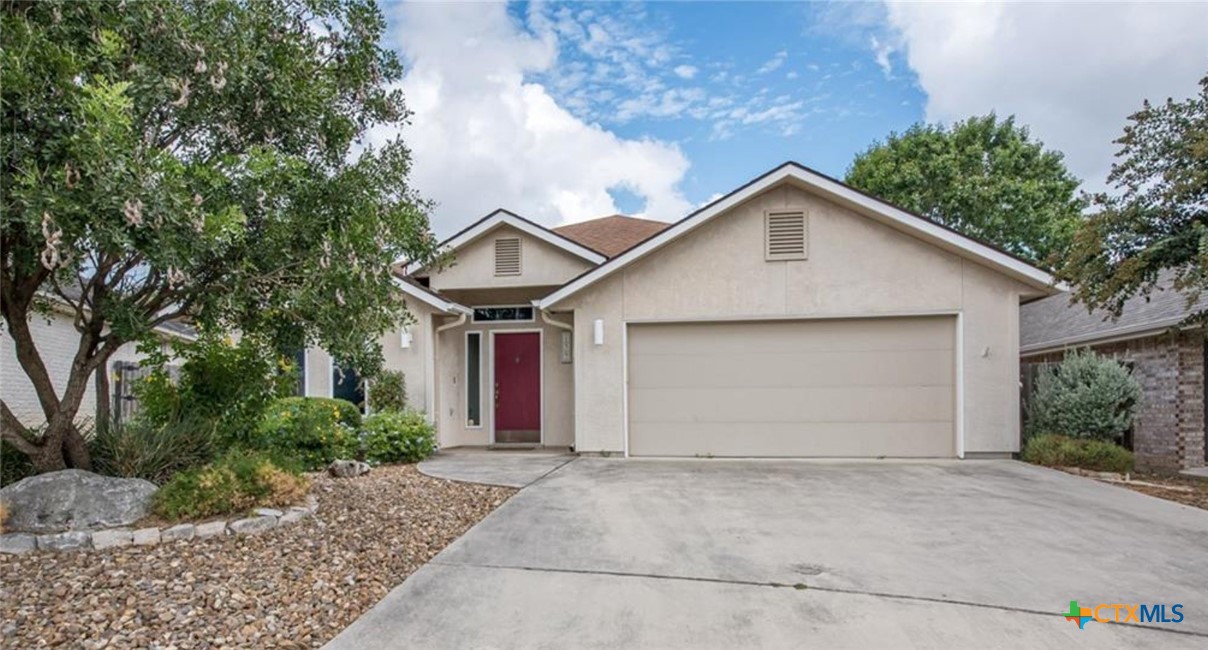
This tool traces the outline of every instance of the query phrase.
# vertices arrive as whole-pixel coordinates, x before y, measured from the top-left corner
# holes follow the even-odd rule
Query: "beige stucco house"
[[[416,321],[382,339],[388,366],[405,372],[411,404],[432,416],[441,447],[535,445],[631,456],[795,457],[988,457],[1016,453],[1019,442],[1019,303],[1052,294],[1053,279],[1041,269],[793,163],[785,163],[671,225],[618,217],[550,230],[501,209],[447,240],[454,263],[441,269],[399,265],[397,282]],[[307,352],[307,394],[333,394],[333,364],[319,351]]]

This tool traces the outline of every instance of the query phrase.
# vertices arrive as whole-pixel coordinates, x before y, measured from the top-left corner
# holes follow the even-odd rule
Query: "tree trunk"
[[[96,424],[97,428],[112,426],[111,409],[110,378],[106,362],[96,369],[95,382],[96,406]]]
[[[63,453],[70,467],[90,471],[92,467],[90,452],[87,445],[87,441],[80,431],[78,427],[73,424],[65,434],[63,445]]]

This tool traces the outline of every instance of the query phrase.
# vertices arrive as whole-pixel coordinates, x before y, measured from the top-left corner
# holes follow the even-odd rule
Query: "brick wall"
[[[1154,471],[1173,471],[1205,465],[1204,350],[1204,336],[1201,331],[1165,334],[1144,338],[1091,346],[1097,352],[1132,365],[1134,374],[1142,388],[1142,398],[1134,421],[1133,434],[1133,448],[1139,469]],[[1023,358],[1024,363],[1061,361],[1064,352],[1055,352]]]

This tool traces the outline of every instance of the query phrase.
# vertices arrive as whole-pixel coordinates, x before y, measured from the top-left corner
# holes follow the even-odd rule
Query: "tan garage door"
[[[629,325],[629,453],[638,456],[790,457],[950,457],[954,455],[954,317],[915,317],[826,320]]]

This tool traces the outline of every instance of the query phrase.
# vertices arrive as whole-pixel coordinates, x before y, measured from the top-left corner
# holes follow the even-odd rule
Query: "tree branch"
[[[2,413],[0,419],[0,439],[7,442],[19,451],[29,456],[39,453],[40,447],[28,439],[22,432],[26,430],[24,426],[11,410],[6,401],[0,399],[0,409]]]

